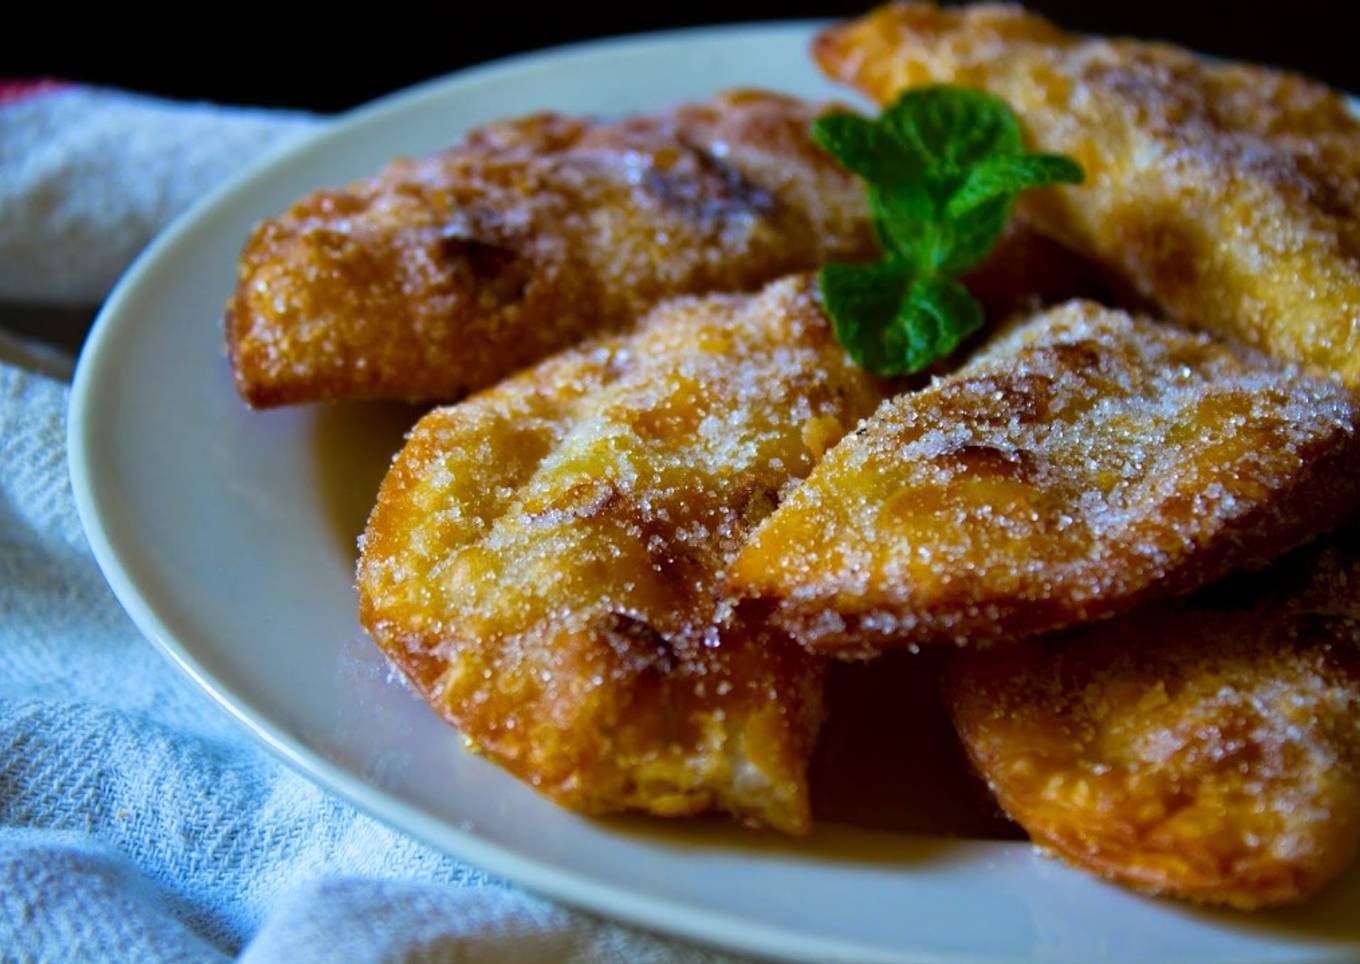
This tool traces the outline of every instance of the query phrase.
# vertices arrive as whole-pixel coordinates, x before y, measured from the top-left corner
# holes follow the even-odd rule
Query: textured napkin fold
[[[322,961],[717,961],[725,958],[562,909],[424,847],[348,807],[275,763],[222,711],[155,652],[120,609],[93,562],[73,506],[64,454],[68,386],[41,373],[63,370],[59,355],[0,333],[0,961],[218,961],[235,957],[258,964]],[[0,299],[63,304],[99,298],[110,280],[164,221],[259,152],[312,126],[307,117],[167,104],[111,92],[64,88],[19,91],[0,83]]]
[[[0,83],[0,300],[49,304],[98,304],[127,265],[161,227],[213,187],[272,148],[317,127],[319,118],[295,112],[221,108],[213,105],[176,103],[114,91],[48,84],[26,85]]]

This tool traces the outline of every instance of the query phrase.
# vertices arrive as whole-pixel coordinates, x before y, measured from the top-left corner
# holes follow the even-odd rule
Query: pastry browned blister
[[[1145,891],[1246,909],[1296,902],[1316,893],[1354,859],[1360,839],[1360,563],[1354,532],[1344,538],[1301,550],[1246,585],[1226,586],[1180,609],[1151,609],[1049,638],[959,652],[947,676],[946,697],[965,748],[1003,807],[1040,844],[1076,866]]]
[[[757,529],[730,569],[732,590],[776,604],[778,621],[818,653],[864,657],[885,648],[930,644],[977,644],[1047,632],[1127,611],[1143,603],[1181,595],[1237,569],[1258,568],[1350,514],[1360,502],[1360,401],[1341,385],[1279,364],[1251,350],[1082,300],[1042,312],[997,338],[963,368],[920,391],[895,396],[830,452],[800,487]]]
[[[735,608],[721,595],[720,576],[749,533],[819,457],[882,399],[881,386],[847,358],[820,309],[810,276],[777,281],[759,294],[677,299],[658,308],[633,332],[567,351],[460,404],[434,410],[417,424],[383,484],[365,534],[358,574],[362,623],[391,659],[473,746],[563,805],[588,813],[640,810],[666,817],[721,809],[749,823],[805,833],[810,817],[806,771],[819,723],[823,666],[755,612]]]
[[[1008,102],[1021,116],[1032,149],[1068,153],[1080,162],[1088,175],[1081,186],[1034,193],[1019,203],[1023,219],[1082,252],[1099,258],[1179,321],[1235,337],[1280,358],[1360,386],[1360,126],[1344,96],[1296,74],[1259,66],[1213,61],[1165,44],[1070,35],[1018,6],[983,4],[954,8],[905,1],[824,30],[814,44],[814,56],[825,71],[885,105],[908,87],[943,83],[987,90]]]
[[[227,335],[237,389],[255,407],[344,398],[449,401],[478,390],[588,336],[623,329],[664,297],[752,289],[789,272],[812,269],[826,261],[868,257],[873,251],[861,184],[812,143],[809,127],[823,107],[789,97],[754,91],[737,91],[658,113],[612,121],[545,113],[480,127],[442,154],[395,160],[374,178],[312,194],[255,228],[240,259],[238,288],[227,310]]]

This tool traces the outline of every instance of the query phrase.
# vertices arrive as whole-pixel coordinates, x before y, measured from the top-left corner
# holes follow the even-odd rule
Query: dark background
[[[37,5],[24,5],[37,22],[9,33],[0,73],[11,76],[43,75],[120,86],[178,97],[331,111],[350,107],[402,87],[472,64],[522,51],[594,37],[720,22],[850,16],[869,8],[870,3],[713,3],[616,5],[558,4],[541,11],[516,4],[446,4],[430,7],[407,4],[330,5],[304,18],[275,5],[177,7],[172,17],[136,15],[119,6],[116,17],[103,24],[63,4],[47,17]],[[1309,73],[1347,90],[1360,92],[1360,46],[1354,28],[1360,20],[1358,0],[1255,2],[1033,0],[1027,5],[1072,29],[1170,40],[1208,53],[1284,65]]]

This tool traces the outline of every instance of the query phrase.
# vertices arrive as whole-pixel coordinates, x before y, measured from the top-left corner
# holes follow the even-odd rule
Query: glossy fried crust
[[[1350,614],[1360,596],[1360,570],[1352,553],[1343,568],[1326,559],[1315,574],[1349,588],[1334,604],[1277,599],[1253,612],[1200,609],[1142,612],[1049,640],[959,653],[947,677],[946,698],[968,753],[1006,811],[1040,843],[1077,866],[1143,890],[1246,909],[1302,900],[1319,890],[1353,859],[1360,841],[1360,626]],[[1271,572],[1298,567],[1292,559]]]
[[[1078,300],[1040,315],[995,342],[965,368],[917,393],[897,396],[833,450],[791,497],[758,530],[732,566],[731,583],[742,594],[779,600],[779,621],[814,651],[852,656],[909,644],[985,642],[1045,632],[1125,611],[1145,601],[1184,593],[1237,568],[1259,567],[1350,513],[1360,497],[1360,402],[1341,386],[1195,334]]]
[[[662,113],[612,122],[544,114],[475,129],[457,146],[431,157],[396,160],[373,179],[313,194],[256,228],[241,255],[238,290],[227,311],[228,340],[238,391],[254,407],[348,397],[448,401],[481,388],[588,335],[620,329],[664,297],[676,294],[752,290],[782,274],[872,253],[861,185],[811,142],[808,131],[820,107],[773,94],[741,90]]]
[[[925,3],[899,3],[825,31],[815,42],[814,55],[827,73],[886,103],[907,86],[950,82],[998,93],[1019,112],[1034,148],[1078,157],[1088,174],[1086,185],[1028,194],[1018,210],[1030,223],[1118,269],[1138,289],[1184,323],[1232,335],[1275,356],[1360,385],[1360,127],[1341,96],[1300,76],[1260,67],[1206,61],[1164,44],[1072,37],[1016,6],[983,5],[947,11]]]
[[[416,426],[384,482],[366,532],[358,573],[362,624],[435,706],[484,752],[552,798],[587,814],[636,809],[670,817],[721,808],[751,823],[799,834],[810,826],[806,771],[819,718],[823,666],[752,612],[732,612],[719,595],[719,576],[755,524],[774,509],[784,490],[881,398],[880,390],[843,353],[818,307],[811,278],[781,280],[758,295],[681,299],[659,306],[637,331],[564,353],[459,405],[434,410]]]

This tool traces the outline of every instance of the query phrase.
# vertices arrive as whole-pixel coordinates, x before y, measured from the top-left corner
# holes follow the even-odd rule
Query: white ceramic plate
[[[522,57],[424,85],[347,116],[307,142],[264,162],[181,218],[136,262],[103,309],[80,362],[72,400],[69,443],[75,495],[95,556],[132,619],[176,663],[296,769],[383,820],[459,857],[563,901],[641,925],[736,949],[807,960],[1307,961],[1360,958],[1360,875],[1354,874],[1302,912],[1253,916],[1214,913],[1136,897],[1038,856],[1025,844],[915,837],[824,826],[808,841],[782,841],[708,822],[591,821],[558,809],[492,765],[463,752],[458,736],[396,682],[357,624],[352,584],[353,544],[386,459],[413,415],[384,406],[345,406],[251,413],[235,397],[222,349],[221,309],[232,287],[236,255],[250,226],[312,188],[365,175],[395,155],[442,148],[473,124],[542,109],[610,114],[653,109],[736,85],[760,85],[813,97],[847,96],[819,78],[805,54],[812,25],[798,24],[691,31],[610,41]]]

